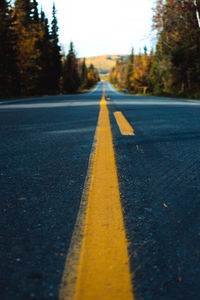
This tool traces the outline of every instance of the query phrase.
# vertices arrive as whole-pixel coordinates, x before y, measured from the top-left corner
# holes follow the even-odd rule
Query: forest
[[[86,67],[85,60],[80,61],[76,56],[76,52],[73,43],[70,44],[69,51],[67,55],[61,52],[61,48],[59,42],[58,25],[55,5],[53,5],[52,12],[52,20],[50,24],[43,10],[38,11],[38,4],[36,0],[15,0],[13,5],[10,1],[4,0],[0,0],[0,98],[4,98],[39,95],[50,95],[62,93],[75,93],[92,87],[100,79],[94,66]]]
[[[153,28],[157,34],[157,41],[156,48],[149,52],[145,46],[143,53],[135,55],[133,48],[128,59],[123,61],[118,61],[109,76],[111,82],[120,89],[133,93],[137,93],[159,95],[165,95],[183,97],[190,97],[200,99],[200,0],[157,0],[153,18]]]
[[[55,4],[52,9],[52,20],[50,24],[43,10],[38,11],[38,4],[36,0],[15,0],[12,4],[7,0],[0,0],[0,98],[40,95],[50,95],[64,93],[76,93],[92,87],[99,79],[99,75],[93,65],[87,68],[85,61],[77,58],[72,41],[67,54],[62,53],[59,41],[58,26]],[[200,0],[156,0],[153,19],[153,27],[157,35],[156,47],[151,50],[144,47],[144,51],[135,55],[133,48],[130,55],[127,59],[117,61],[115,66],[109,76],[109,80],[120,89],[133,93],[200,98]]]

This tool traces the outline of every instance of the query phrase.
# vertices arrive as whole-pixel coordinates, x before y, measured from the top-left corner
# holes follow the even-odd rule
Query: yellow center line
[[[87,299],[100,300],[129,300],[134,299],[132,291],[131,278],[129,267],[129,261],[127,247],[127,243],[124,226],[119,190],[116,165],[110,125],[109,114],[104,97],[102,97],[98,125],[96,135],[97,142],[93,159],[93,163],[88,196],[88,200],[83,237],[77,271],[73,292],[66,292],[67,286],[66,287],[67,280],[62,283],[60,295],[60,299],[89,300]],[[74,295],[69,297],[66,295]]]
[[[114,115],[120,130],[121,134],[124,135],[135,135],[134,132],[134,130],[127,120],[121,112],[114,112]]]

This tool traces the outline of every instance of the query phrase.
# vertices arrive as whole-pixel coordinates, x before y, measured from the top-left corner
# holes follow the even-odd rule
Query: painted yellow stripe
[[[114,115],[120,130],[121,134],[124,135],[135,135],[134,132],[134,130],[127,120],[121,112],[114,112]]]
[[[68,287],[66,286],[67,281],[63,280],[59,299],[91,300],[129,300],[134,299],[132,290],[126,239],[121,206],[116,166],[110,125],[109,114],[104,97],[102,97],[101,106],[96,136],[96,149],[94,153],[92,170],[89,189],[84,231],[79,261],[78,260],[77,274],[74,286],[74,291],[66,292]]]

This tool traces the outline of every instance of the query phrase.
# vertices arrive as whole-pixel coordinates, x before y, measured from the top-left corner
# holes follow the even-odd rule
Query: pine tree
[[[91,64],[88,69],[88,74],[87,87],[90,88],[94,86],[99,80],[99,76],[97,70],[95,69],[93,64]]]
[[[16,42],[16,38],[12,26],[12,13],[11,8],[6,0],[0,0],[0,97],[5,96],[11,96],[14,94],[18,94],[18,74],[14,46]]]
[[[128,60],[128,63],[126,64],[126,68],[124,76],[125,77],[124,80],[124,86],[126,90],[127,88],[130,92],[132,90],[133,74],[134,57],[134,50],[132,47],[131,53]]]
[[[50,36],[49,29],[48,20],[45,16],[45,13],[41,10],[39,22],[43,33],[38,46],[40,50],[39,64],[40,66],[40,79],[38,85],[38,92],[41,94],[48,94],[51,92],[50,89],[50,83],[52,79],[51,74],[52,71],[51,66],[52,53],[51,48]]]
[[[150,72],[150,77],[152,89],[152,92],[157,95],[161,95],[163,93],[169,93],[171,83],[169,83],[170,78],[170,74],[171,64],[167,57],[164,59],[162,47],[162,43],[158,42],[156,49],[156,52],[153,58],[153,60]]]
[[[74,49],[73,42],[71,42],[68,54],[65,60],[64,59],[63,70],[63,92],[66,93],[73,93],[77,92],[80,86],[80,77],[78,71],[78,64]]]
[[[162,77],[164,88],[164,90],[173,94],[190,94],[200,90],[199,86],[200,72],[200,30],[198,22],[198,13],[199,15],[198,7],[199,1],[195,1],[183,0],[185,1],[168,0],[165,2],[158,0],[157,3],[156,12],[154,18],[154,27],[158,30],[159,42],[161,46],[160,49],[162,50],[160,66],[161,65],[166,76]],[[168,66],[168,71],[165,72],[166,61]],[[154,61],[153,65],[154,71],[156,66]],[[160,80],[159,76],[156,80]]]
[[[56,11],[55,4],[53,4],[52,18],[51,29],[51,37],[50,35],[51,48],[52,56],[50,62],[50,68],[51,78],[49,84],[49,91],[54,94],[58,93],[59,91],[59,84],[61,72],[61,58],[59,42],[58,33],[58,27],[56,15]]]
[[[41,93],[42,89],[39,87],[41,82],[41,78],[43,70],[42,54],[42,45],[44,38],[44,31],[38,16],[37,1],[32,2],[28,0],[16,0],[15,5],[15,30],[17,37],[16,49],[17,55],[17,61],[18,67],[20,74],[20,86],[22,95],[32,95]]]
[[[88,70],[86,65],[85,58],[84,58],[81,65],[81,84],[82,88],[85,88],[87,86]]]
[[[16,0],[13,8],[7,0],[0,0],[0,96],[31,95],[51,93],[57,93],[59,90],[59,84],[61,63],[60,48],[58,44],[58,29],[56,15],[55,4],[53,7],[53,17],[51,35],[49,31],[48,21],[43,12],[39,15],[37,6],[38,6],[37,0]]]
[[[32,18],[34,23],[38,24],[39,23],[39,19],[38,8],[37,9],[38,5],[38,4],[36,0],[33,0],[32,6],[33,8],[33,17]]]
[[[22,26],[26,26],[31,23],[31,15],[32,5],[30,1],[31,0],[15,0],[15,8],[17,12],[17,16],[20,18],[20,22]]]
[[[145,44],[144,49],[144,55],[147,56],[147,48]]]
[[[36,56],[34,34],[32,29],[31,8],[31,4],[29,0],[15,0],[14,14],[15,14],[14,28],[17,38],[15,48],[17,56],[17,65],[19,70],[20,90],[21,95],[31,95],[34,89],[33,85],[35,85],[34,81],[35,71],[35,54]]]
[[[134,49],[132,46],[131,53],[129,59],[132,64],[134,64]]]

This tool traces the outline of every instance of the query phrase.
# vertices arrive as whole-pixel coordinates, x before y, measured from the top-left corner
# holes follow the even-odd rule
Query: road
[[[105,104],[109,111],[112,140],[118,177],[120,199],[127,242],[127,248],[131,286],[135,299],[154,300],[198,300],[200,291],[200,117],[200,102],[196,101],[126,95],[117,92],[106,82],[100,82],[92,92],[80,95],[69,95],[7,101],[0,103],[0,133],[1,137],[0,158],[0,185],[1,215],[0,219],[1,245],[0,263],[1,267],[1,280],[0,299],[6,300],[49,299],[61,299],[60,293],[66,261],[69,257],[72,241],[79,248],[84,235],[83,231],[75,235],[77,218],[87,179],[90,175],[88,168],[92,150],[96,144],[95,131],[98,140],[97,128],[103,89],[110,100]],[[134,135],[122,135],[114,116],[114,112],[121,112],[133,129]],[[120,295],[119,299],[131,299]]]

